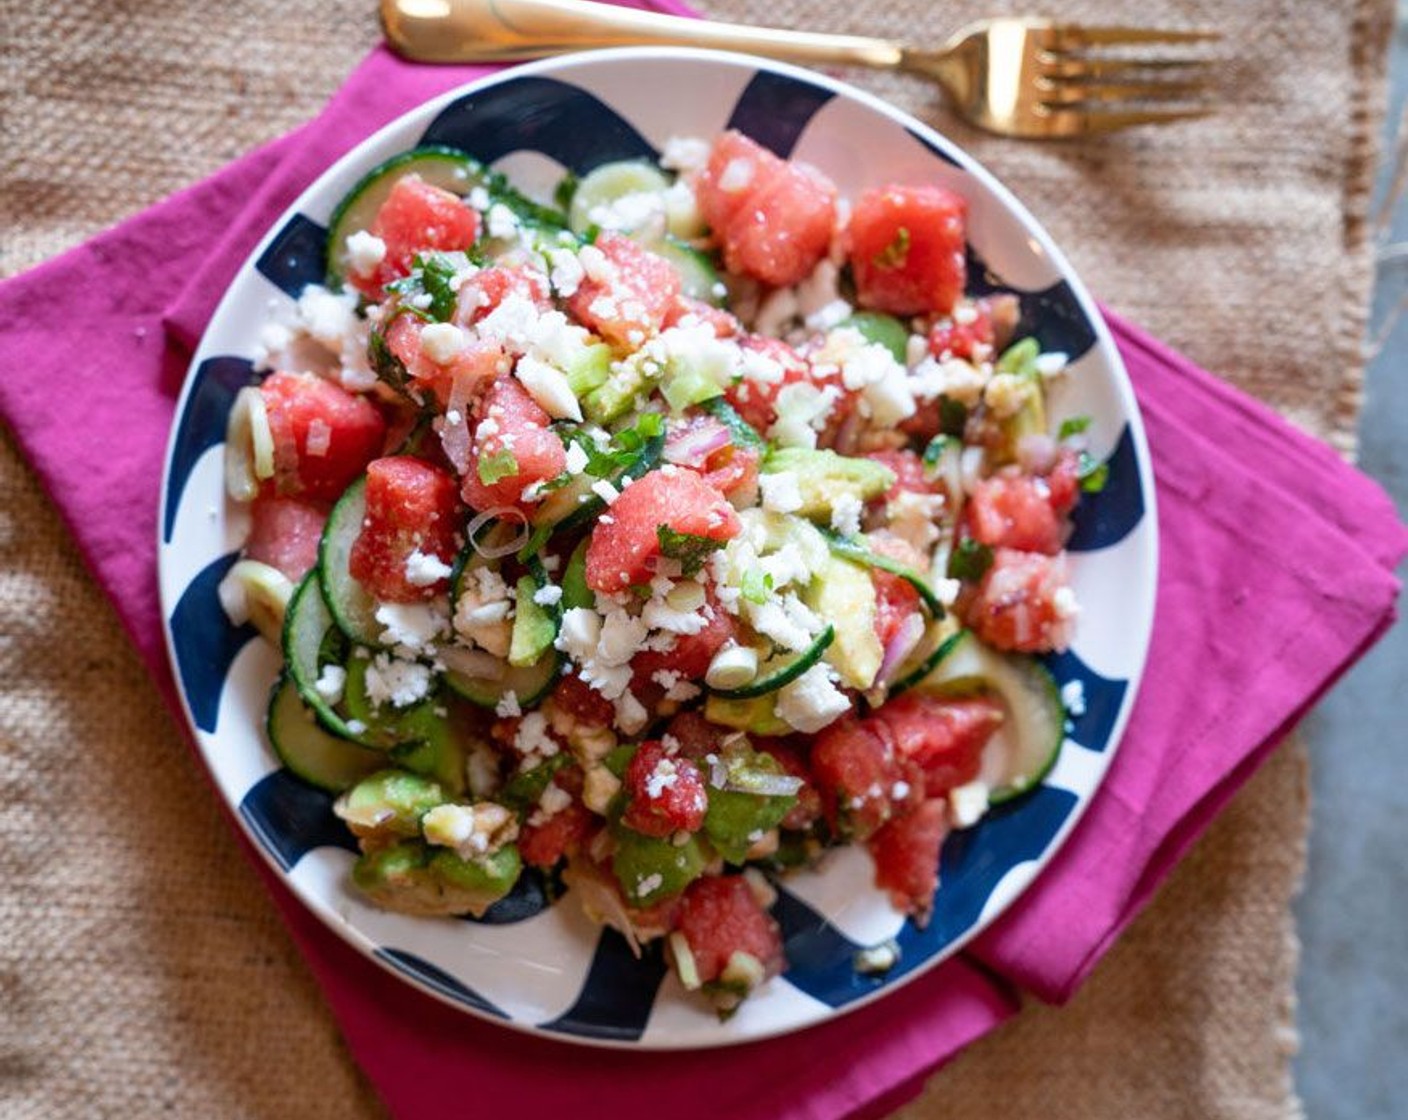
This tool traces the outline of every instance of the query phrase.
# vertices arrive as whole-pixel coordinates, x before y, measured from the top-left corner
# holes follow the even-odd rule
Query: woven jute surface
[[[374,1117],[381,1114],[245,858],[201,770],[7,434],[0,449],[0,1113],[18,1118],[112,1116]],[[1370,275],[1364,227],[1391,0],[1179,2],[1093,0],[1062,5],[1062,15],[1110,22],[1213,23],[1226,32],[1225,112],[1210,121],[1089,144],[1041,147],[982,137],[954,122],[918,82],[847,73],[968,145],[1038,214],[1101,298],[1347,452],[1359,401],[1360,339]],[[1289,908],[1304,863],[1306,753],[1290,742],[1238,796],[1067,1008],[1032,1007],[939,1073],[905,1117],[1282,1118],[1300,1115],[1289,1077],[1295,948]],[[3,0],[0,240],[5,273],[33,265],[310,117],[377,37],[368,0],[194,5]],[[950,5],[943,22],[923,0],[900,0],[877,11],[836,0],[713,0],[711,14],[754,22],[903,35],[1013,8],[1005,3]]]

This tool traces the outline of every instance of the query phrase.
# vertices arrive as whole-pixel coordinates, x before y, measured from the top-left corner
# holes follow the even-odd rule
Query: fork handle
[[[582,49],[642,45],[682,45],[741,51],[799,63],[857,65],[886,69],[898,68],[905,53],[900,43],[878,38],[777,30],[679,17],[581,0],[381,0],[381,16],[387,39],[399,54],[417,61],[444,63],[485,62],[544,57]]]

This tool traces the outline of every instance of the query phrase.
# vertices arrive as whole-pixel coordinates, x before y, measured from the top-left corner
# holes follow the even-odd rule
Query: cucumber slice
[[[334,793],[341,793],[386,764],[385,755],[329,733],[320,725],[313,710],[304,703],[293,680],[286,674],[281,676],[272,691],[266,717],[266,727],[270,743],[282,764],[304,781]]]
[[[722,284],[715,264],[709,255],[677,239],[667,235],[659,240],[647,243],[647,249],[670,262],[680,275],[683,296],[717,307],[724,307],[728,293]]]
[[[563,594],[559,604],[560,610],[564,611],[575,608],[592,608],[595,603],[595,594],[586,584],[586,555],[590,542],[590,538],[584,538],[577,545],[568,560],[563,572],[562,582]]]
[[[346,249],[347,238],[358,231],[369,229],[377,213],[398,180],[410,174],[418,175],[429,184],[462,196],[478,185],[487,185],[489,180],[482,166],[465,152],[445,147],[428,146],[411,150],[393,157],[369,171],[345,196],[334,211],[329,223],[326,275],[328,288],[336,289],[342,285],[349,270]]]
[[[544,528],[550,527],[549,535],[561,532],[569,532],[592,525],[606,508],[605,501],[589,489],[594,480],[584,475],[568,486],[553,492],[541,503],[532,520],[535,535]],[[619,491],[627,479],[634,481],[658,466],[665,443],[664,433],[649,438],[627,465],[610,478],[610,482]],[[528,550],[519,555],[525,559]]]
[[[961,695],[978,690],[988,690],[1000,696],[1008,711],[1012,726],[998,733],[1007,748],[989,795],[989,804],[1001,804],[1035,787],[1054,765],[1064,741],[1066,714],[1056,682],[1043,665],[1029,657],[998,653],[964,630],[964,636],[919,687],[939,695]]]
[[[298,585],[287,607],[282,638],[286,669],[302,700],[315,714],[319,723],[333,734],[366,747],[385,748],[392,744],[373,728],[356,729],[325,699],[316,686],[326,660],[323,653],[329,632],[339,633],[320,590],[320,582],[315,568]]]
[[[924,655],[913,670],[899,677],[888,689],[887,698],[891,698],[915,686],[927,678],[968,636],[970,632],[963,630],[958,630],[939,639],[932,650]]]
[[[782,736],[792,734],[794,729],[775,713],[774,697],[768,695],[748,700],[735,700],[711,694],[706,698],[704,712],[705,719],[713,723],[760,736]]]
[[[730,689],[711,689],[712,694],[731,700],[747,700],[773,693],[795,680],[819,661],[836,638],[836,630],[829,624],[806,650],[799,652],[790,651],[772,658],[760,666],[758,676],[750,684]]]
[[[554,650],[550,650],[536,664],[522,667],[511,666],[506,660],[498,661],[494,675],[478,677],[453,669],[447,670],[444,679],[447,686],[458,695],[478,706],[495,709],[509,692],[513,692],[521,710],[526,710],[542,701],[556,682],[561,666],[561,656]]]
[[[918,572],[899,562],[873,552],[862,540],[842,536],[828,530],[822,529],[829,547],[834,554],[868,567],[882,570],[900,577],[914,587],[931,616],[937,620],[945,616],[945,609],[925,578]]]
[[[593,227],[611,229],[629,236],[644,233],[655,235],[664,231],[666,212],[663,194],[670,184],[665,175],[652,164],[638,161],[614,161],[597,167],[579,181],[572,196],[568,217],[569,229],[581,236]],[[658,207],[641,207],[639,218],[632,214],[613,211],[608,215],[601,212],[631,195],[656,195],[659,199]]]
[[[317,571],[322,597],[338,629],[354,642],[380,648],[380,636],[384,628],[375,618],[377,602],[350,573],[348,564],[352,548],[361,530],[366,514],[365,490],[366,482],[364,476],[351,484],[331,511],[320,542]]]

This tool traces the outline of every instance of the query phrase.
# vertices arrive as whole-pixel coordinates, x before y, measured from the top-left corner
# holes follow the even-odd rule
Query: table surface
[[[1311,1120],[1388,1120],[1408,1114],[1408,1069],[1402,1059],[1408,1032],[1408,958],[1404,931],[1408,924],[1408,862],[1398,856],[1408,841],[1408,752],[1403,751],[1402,698],[1408,685],[1408,626],[1399,625],[1352,671],[1306,721],[1303,730],[1311,748],[1312,819],[1305,887],[1295,911],[1303,948],[1298,982],[1301,1049],[1296,1065],[1296,1084]],[[1389,489],[1402,516],[1408,505],[1408,320],[1400,321],[1368,371],[1359,447],[1359,466]],[[1401,0],[1390,62],[1391,92],[1377,196],[1383,198],[1390,183],[1395,137],[1408,106],[1408,2]],[[1404,285],[1385,275],[1376,289],[1374,320],[1379,322],[1403,296]],[[1388,235],[1391,242],[1408,242],[1408,202],[1401,201]]]

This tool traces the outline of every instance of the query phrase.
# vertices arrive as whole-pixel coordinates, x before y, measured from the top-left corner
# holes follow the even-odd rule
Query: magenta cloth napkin
[[[1017,1010],[1019,987],[1056,1002],[1068,997],[1194,839],[1291,725],[1392,621],[1398,584],[1391,571],[1408,546],[1408,536],[1383,492],[1321,445],[1137,330],[1110,317],[1143,410],[1157,479],[1162,562],[1151,658],[1135,711],[1104,786],[1063,851],[1016,906],[964,953],[868,1007],[797,1035],[720,1052],[653,1054],[595,1050],[539,1039],[470,1018],[413,990],[332,935],[254,858],[358,1060],[395,1115],[420,1118],[462,1099],[488,1110],[548,1116],[583,1106],[627,1120],[669,1109],[679,1120],[878,1116],[904,1103],[939,1064]],[[12,365],[0,383],[2,413],[156,679],[175,706],[175,692],[162,643],[155,568],[157,499],[166,438],[190,351],[229,279],[270,224],[312,178],[359,139],[413,105],[486,71],[410,66],[379,50],[369,58],[315,122],[56,260],[0,285],[0,316]]]

